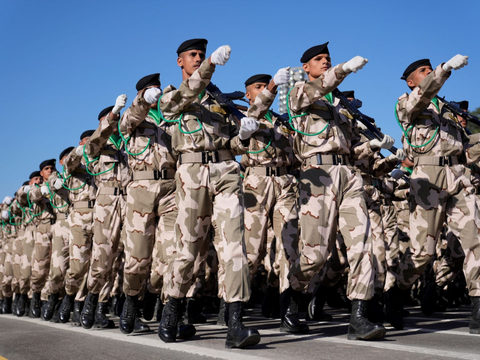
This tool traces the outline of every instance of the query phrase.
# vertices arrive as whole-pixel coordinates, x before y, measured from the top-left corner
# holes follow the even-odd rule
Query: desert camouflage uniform
[[[435,104],[431,102],[449,76],[440,65],[419,84],[410,95],[406,94],[400,97],[396,105],[396,113],[403,128],[411,144],[421,147],[416,148],[410,147],[409,151],[413,156],[415,166],[411,178],[411,202],[410,229],[412,256],[410,262],[402,262],[397,283],[401,289],[406,289],[420,276],[435,254],[436,242],[445,221],[461,243],[465,253],[464,269],[470,296],[480,296],[480,235],[478,231],[480,220],[476,204],[475,188],[471,184],[471,170],[464,165],[464,155],[468,165],[477,161],[480,154],[478,145],[473,145],[478,139],[468,137],[461,126],[455,120],[455,116],[446,109],[440,101],[438,110]]]
[[[6,226],[7,225],[3,219],[1,219],[0,238],[0,301],[4,301],[3,289],[2,291],[1,284],[3,283],[4,271],[4,264],[5,258],[4,247],[4,243],[5,235],[4,230]]]
[[[334,230],[338,227],[344,239],[347,249],[350,267],[347,295],[350,299],[369,300],[373,295],[373,275],[371,257],[371,243],[369,219],[363,193],[363,183],[360,175],[349,166],[349,159],[361,159],[373,155],[369,142],[361,143],[357,125],[335,109],[338,99],[334,101],[333,106],[321,99],[337,87],[347,75],[340,64],[328,70],[315,81],[297,83],[294,88],[290,91],[288,105],[296,129],[309,135],[296,132],[294,140],[294,151],[302,162],[299,190],[301,232],[300,237],[303,248],[299,258],[290,271],[290,281],[293,288],[298,291],[305,289],[314,275],[321,269],[327,259],[330,243],[333,239]]]
[[[409,250],[410,244],[410,236],[409,219],[410,215],[409,198],[410,187],[409,174],[396,181],[394,195],[393,203],[396,213],[399,254],[400,257],[404,256]]]
[[[239,173],[239,164],[234,161],[232,154],[239,154],[248,150],[248,141],[242,143],[238,137],[238,130],[234,122],[207,92],[201,99],[199,97],[206,88],[216,67],[205,60],[189,79],[184,81],[178,91],[172,86],[167,87],[160,103],[161,110],[166,119],[175,121],[172,128],[172,146],[174,155],[179,157],[179,165],[176,174],[176,201],[179,213],[175,226],[175,235],[179,253],[168,272],[166,293],[175,298],[181,298],[186,295],[192,282],[194,260],[198,253],[204,246],[211,225],[218,236],[214,236],[218,255],[225,264],[224,298],[227,303],[239,301],[248,301],[250,295],[248,265],[245,251],[244,234],[243,195],[241,179]]]
[[[16,236],[16,231],[15,226],[11,225],[7,219],[2,226],[3,237],[2,256],[3,272],[3,278],[1,282],[1,288],[4,298],[11,298],[13,295],[12,285],[13,273],[13,244],[15,240]],[[1,210],[8,210],[8,206],[6,204],[2,204]]]
[[[12,218],[11,219],[11,224],[15,226],[16,230],[16,235],[15,239],[13,243],[12,256],[13,270],[12,289],[15,294],[20,294],[21,271],[22,261],[23,246],[22,245],[25,240],[26,233],[25,230],[26,226],[24,222],[24,213],[21,207],[18,206],[18,202],[15,198],[9,207]]]

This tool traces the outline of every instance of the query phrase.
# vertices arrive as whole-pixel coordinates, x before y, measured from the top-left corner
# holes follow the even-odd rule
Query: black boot
[[[106,303],[98,302],[96,308],[94,319],[94,328],[98,329],[109,328],[114,328],[115,326],[113,321],[108,319],[106,315],[106,314],[108,307],[108,303]]]
[[[126,298],[124,294],[125,293],[121,293],[118,298],[117,305],[116,304],[115,314],[116,316],[120,316],[123,310],[124,305]]]
[[[4,301],[2,298],[0,301],[0,314],[3,314],[3,305]]]
[[[173,298],[169,296],[167,302],[163,308],[162,317],[159,326],[158,331],[158,335],[162,341],[167,342],[176,342],[178,322],[180,317],[181,305],[181,299]]]
[[[4,299],[2,311],[3,311],[3,314],[11,314],[12,312],[12,297],[5,297]]]
[[[471,320],[469,326],[469,333],[472,334],[480,334],[480,297],[471,297],[471,302],[472,306],[471,311]]]
[[[140,333],[151,332],[151,330],[149,326],[139,318],[143,317],[142,316],[141,312],[138,306],[139,306],[139,302],[136,309],[136,317],[135,317],[133,333]]]
[[[85,303],[82,311],[80,317],[80,322],[83,328],[88,329],[92,328],[93,325],[95,321],[95,313],[98,301],[99,295],[100,294],[93,294],[89,292],[85,301]]]
[[[59,311],[59,321],[62,323],[67,323],[70,319],[70,314],[72,310],[74,302],[75,296],[73,295],[65,295],[60,306]]]
[[[18,316],[18,303],[20,295],[19,293],[15,293],[13,298],[12,305],[12,313],[16,316]]]
[[[156,321],[161,321],[163,308],[164,307],[161,299],[161,295],[158,295],[155,307],[155,311]]]
[[[50,321],[56,323],[60,323],[59,316],[59,310],[61,305],[61,301],[57,301],[54,308],[54,312],[52,317]]]
[[[369,301],[368,300],[367,311],[367,317],[372,323],[376,323],[383,324],[385,317],[383,299],[384,298],[377,294],[375,294],[373,298]]]
[[[109,314],[110,313],[112,315],[116,315],[116,308],[118,303],[119,295],[116,295],[110,298]]]
[[[51,294],[45,306],[43,306],[42,311],[42,319],[46,321],[48,321],[53,317],[55,309],[55,307],[57,303],[59,298],[59,294],[55,294]]]
[[[435,282],[431,282],[426,285],[424,293],[421,302],[421,309],[423,314],[427,316],[431,316],[436,310],[438,305],[438,302],[442,288],[438,286]]]
[[[290,288],[289,288],[280,295],[281,307],[281,319],[280,330],[281,332],[296,333],[304,334],[309,332],[309,326],[299,321],[299,308],[301,293]]]
[[[75,301],[74,304],[73,308],[73,312],[71,322],[73,326],[81,326],[81,322],[80,320],[82,311],[84,306],[84,302],[80,301]]]
[[[138,299],[138,295],[134,296],[126,296],[122,312],[120,316],[120,320],[119,325],[121,331],[125,334],[129,334],[133,332],[135,325],[135,323]]]
[[[24,316],[29,316],[30,312],[30,305],[31,299],[28,298],[28,295],[25,295],[25,309]]]
[[[385,310],[386,320],[396,329],[401,331],[404,327],[403,301],[404,292],[397,287],[397,285],[395,285],[384,294],[385,304]]]
[[[186,300],[186,314],[187,322],[190,324],[195,324],[206,323],[206,316],[201,313],[202,307],[203,309],[202,302],[200,299],[188,298]]]
[[[150,293],[147,289],[145,292],[143,303],[143,318],[148,321],[152,320],[155,310],[156,301],[158,296],[157,294]]]
[[[26,294],[20,294],[19,299],[17,305],[17,316],[21,317],[25,315],[26,313],[26,307],[28,300],[28,295]]]
[[[242,320],[242,302],[235,302],[233,303],[227,304],[226,312],[228,313],[228,329],[225,347],[228,348],[244,348],[255,345],[259,343],[261,338],[259,332],[255,329],[247,328],[243,325]]]
[[[227,327],[226,314],[226,303],[223,298],[221,298],[220,303],[218,316],[216,325],[225,327],[226,325]]]
[[[262,315],[267,318],[276,318],[280,317],[280,311],[279,306],[280,302],[279,297],[280,297],[279,292],[279,288],[275,287],[267,286],[265,291],[264,296],[261,307]]]
[[[327,287],[320,285],[318,285],[315,289],[311,300],[308,305],[307,309],[307,313],[306,320],[323,321],[332,321],[332,316],[326,313],[323,309],[326,301]]]
[[[352,309],[348,331],[348,340],[370,340],[379,339],[385,336],[386,330],[382,325],[377,324],[373,324],[368,320],[366,316],[367,308],[367,301],[361,300],[352,300]]]
[[[177,330],[177,339],[187,340],[188,339],[192,338],[196,333],[196,329],[194,325],[190,323],[186,324],[185,325],[184,319],[184,315],[187,304],[186,303],[187,299],[182,299],[181,304],[181,306],[179,310],[180,317],[178,321]]]
[[[41,298],[41,293],[39,292],[37,293],[33,293],[32,296],[30,306],[30,317],[37,318],[39,318],[41,315],[41,301],[40,296]]]

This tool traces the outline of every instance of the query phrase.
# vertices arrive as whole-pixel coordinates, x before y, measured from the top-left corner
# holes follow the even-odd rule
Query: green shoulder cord
[[[63,208],[68,205],[68,202],[61,206],[55,206],[52,201],[53,197],[57,194],[52,193],[51,189],[49,184],[47,180],[46,184],[50,195],[50,197],[49,201],[52,207],[56,209],[60,209]]]
[[[270,138],[268,144],[262,149],[255,151],[247,151],[247,153],[252,154],[257,154],[267,150],[270,146],[272,142],[272,138]],[[270,111],[270,109],[265,115],[265,119],[266,117],[268,121],[269,120],[270,123],[272,123],[272,115]]]
[[[97,176],[103,174],[112,170],[115,166],[115,164],[112,165],[112,167],[104,171],[98,173],[94,173],[90,172],[89,167],[90,164],[98,160],[100,156],[99,156],[94,159],[90,161],[88,158],[88,156],[85,151],[85,147],[86,147],[84,144],[83,150],[83,154],[84,158],[86,161],[86,172],[92,176]]]
[[[118,121],[118,131],[120,135],[120,136],[125,144],[125,152],[129,155],[134,156],[138,156],[142,154],[146,151],[150,144],[151,139],[148,139],[148,142],[144,149],[140,152],[138,153],[131,153],[128,149],[128,141],[130,140],[131,136],[130,136],[127,138],[124,137],[121,131],[120,126],[120,121]],[[150,111],[149,114],[150,116]]]
[[[289,100],[290,92],[294,88],[290,89],[287,95],[286,102],[287,108],[287,112],[289,119],[289,123],[292,128],[294,131],[306,136],[314,136],[318,135],[322,133],[326,130],[330,123],[328,119],[327,123],[323,129],[318,132],[314,133],[306,133],[299,130],[294,127],[293,123],[293,119],[307,115],[309,113],[308,111],[299,115],[291,116],[291,113],[289,104]]]
[[[415,124],[413,124],[409,127],[408,127],[406,131],[403,128],[399,120],[397,112],[397,106],[399,101],[397,101],[395,105],[395,117],[397,121],[398,125],[399,125],[406,140],[408,145],[412,147],[413,148],[418,148],[427,146],[429,144],[435,139],[438,132],[440,128],[440,126],[438,126],[433,135],[428,141],[423,144],[419,145],[415,145],[411,144],[408,137],[408,133],[415,127]]]
[[[66,180],[68,180],[72,175],[65,176],[65,168],[63,168],[63,187],[68,190],[73,192],[74,191],[80,190],[82,188],[86,185],[86,179],[85,181],[82,185],[76,188],[71,189],[65,185]]]
[[[3,231],[7,234],[11,234],[13,232],[6,230],[6,228],[7,222],[6,224],[2,218],[2,227]]]
[[[179,119],[169,120],[165,119],[160,109],[160,104],[161,100],[164,95],[163,95],[159,98],[157,106],[158,116],[164,121],[168,123],[171,123],[178,122],[179,129],[181,133],[186,134],[191,134],[199,131],[203,129],[203,124],[197,119],[195,120],[199,123],[200,127],[198,129],[191,131],[184,131],[182,128],[181,124],[183,117],[184,113],[181,113]],[[199,95],[199,99],[202,99],[205,94],[205,91]]]
[[[21,218],[20,223],[15,223],[11,221],[16,217],[12,216],[11,208],[13,204],[13,201],[9,206],[8,210],[10,214],[9,223],[14,226],[22,225],[25,215],[23,210],[24,209],[20,207],[22,210],[22,220]]]

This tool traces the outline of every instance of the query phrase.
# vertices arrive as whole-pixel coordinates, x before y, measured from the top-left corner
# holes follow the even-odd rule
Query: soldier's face
[[[266,83],[255,83],[246,87],[246,91],[245,95],[246,97],[250,102],[251,105],[255,100],[258,95],[267,85]]]
[[[457,115],[457,117],[458,121],[463,128],[466,128],[467,126],[467,120],[463,117],[459,115]]]
[[[423,66],[418,68],[408,76],[407,81],[407,85],[411,88],[413,88],[417,86],[422,82],[425,77],[433,71],[431,67],[427,65],[428,66]]]
[[[54,170],[54,167],[49,165],[47,166],[46,166],[40,171],[40,175],[42,176],[45,181],[48,180],[49,176],[51,175]]]
[[[38,184],[36,185],[42,184],[43,180],[41,176],[35,176],[37,177],[33,177],[29,182],[29,185],[31,185]]]
[[[84,145],[85,145],[87,141],[88,141],[90,137],[88,136],[89,137],[85,137],[82,139],[81,140],[79,143],[79,145],[83,146]]]
[[[190,50],[184,52],[180,54],[177,60],[177,65],[181,67],[183,73],[189,77],[192,75],[195,70],[199,68],[201,64],[205,59],[205,52],[201,50]]]
[[[316,79],[325,73],[331,66],[331,57],[327,54],[319,54],[314,57],[310,60],[307,63],[303,64],[303,68],[308,75],[310,81]]]

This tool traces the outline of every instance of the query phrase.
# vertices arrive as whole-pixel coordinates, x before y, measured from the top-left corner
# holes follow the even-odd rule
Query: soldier
[[[477,161],[480,157],[478,137],[469,137],[456,121],[454,116],[436,96],[451,73],[451,69],[459,69],[466,65],[468,57],[457,55],[433,70],[428,59],[419,60],[408,66],[402,77],[413,92],[401,96],[396,105],[396,115],[404,133],[404,138],[414,162],[414,167],[411,177],[410,199],[411,203],[410,230],[412,256],[410,263],[401,262],[396,285],[390,291],[390,300],[387,304],[387,315],[394,320],[399,328],[403,327],[402,307],[400,291],[408,289],[423,272],[434,256],[436,242],[443,224],[445,220],[461,243],[465,253],[464,271],[472,301],[472,317],[469,328],[472,334],[480,334],[480,237],[478,231],[480,220],[476,204],[475,190],[471,183],[470,177],[471,171],[464,165],[465,159],[467,164]]]
[[[12,288],[13,270],[13,246],[16,236],[16,230],[14,225],[12,225],[10,221],[11,217],[10,211],[8,209],[14,198],[7,196],[4,200],[1,207],[2,209],[2,220],[3,244],[2,248],[3,256],[2,260],[3,268],[3,278],[1,284],[1,289],[4,299],[2,309],[2,314],[8,314],[12,313],[12,302],[13,292]]]
[[[337,224],[346,244],[350,270],[348,278],[347,295],[352,301],[352,310],[348,332],[348,339],[375,339],[383,337],[385,333],[383,326],[371,324],[366,317],[367,301],[373,297],[373,274],[370,256],[371,244],[369,229],[369,220],[363,195],[362,178],[349,167],[351,157],[354,160],[374,155],[372,148],[388,148],[392,145],[387,138],[384,142],[374,140],[362,144],[355,122],[340,114],[333,104],[335,99],[330,94],[343,80],[347,75],[362,68],[369,61],[358,56],[347,62],[338,65],[332,68],[327,43],[310,48],[303,54],[301,61],[309,78],[308,82],[297,83],[287,96],[287,109],[295,131],[294,150],[303,163],[301,169],[299,189],[300,197],[300,213],[302,252],[290,271],[289,279],[293,289],[300,291],[307,287],[311,279],[324,265],[329,251],[329,244]],[[324,95],[327,101],[321,100]]]
[[[216,232],[216,249],[225,265],[224,295],[229,317],[226,347],[244,347],[256,345],[261,339],[257,330],[244,328],[241,318],[242,303],[248,301],[250,295],[248,267],[244,244],[243,195],[238,163],[234,161],[233,154],[239,154],[248,150],[249,136],[258,128],[258,124],[254,119],[243,118],[239,130],[232,120],[205,89],[217,65],[224,65],[229,59],[231,50],[229,46],[221,46],[205,61],[206,39],[192,39],[181,44],[177,50],[178,57],[177,64],[182,70],[183,81],[178,91],[172,86],[167,87],[163,96],[160,100],[160,109],[167,121],[173,122],[172,133],[172,146],[174,155],[178,156],[179,164],[176,175],[176,201],[179,212],[175,226],[175,235],[179,253],[167,271],[170,276],[165,280],[164,291],[168,296],[158,331],[159,337],[166,342],[176,341],[177,329],[181,300],[187,293],[192,281],[193,274],[192,270],[195,257],[204,246],[211,224]]]

